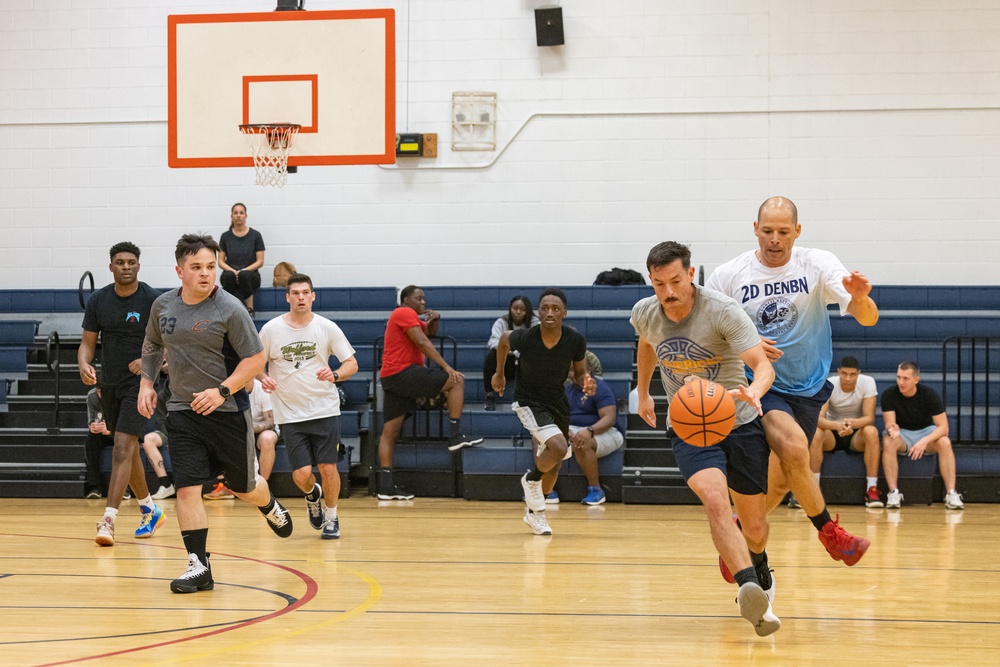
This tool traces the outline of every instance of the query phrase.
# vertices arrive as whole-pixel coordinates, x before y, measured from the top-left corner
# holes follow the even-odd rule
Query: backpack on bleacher
[[[613,286],[639,284],[637,285],[646,285],[643,275],[634,270],[615,267],[610,270],[599,273],[593,285],[608,285]]]

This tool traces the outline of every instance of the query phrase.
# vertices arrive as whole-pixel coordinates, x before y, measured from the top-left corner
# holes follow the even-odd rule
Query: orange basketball
[[[722,385],[710,381],[698,379],[684,385],[674,396],[669,407],[670,422],[675,434],[689,444],[701,447],[717,444],[730,434],[735,424],[736,408],[734,400]]]

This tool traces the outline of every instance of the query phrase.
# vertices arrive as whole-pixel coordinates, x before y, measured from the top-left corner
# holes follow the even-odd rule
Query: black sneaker
[[[266,521],[276,535],[283,538],[291,535],[293,528],[291,516],[287,510],[274,498],[274,506],[271,511],[265,514]]]
[[[463,434],[455,434],[449,440],[448,447],[449,451],[456,451],[466,447],[471,447],[479,444],[483,442],[484,438],[471,439]]]
[[[85,496],[86,499],[100,499],[102,496],[100,489],[94,488],[88,491]]]
[[[170,590],[175,593],[190,593],[201,591],[212,590],[214,586],[209,560],[210,554],[206,554],[206,563],[202,564],[194,553],[189,553],[189,564],[186,572],[170,583]]]
[[[485,395],[484,410],[487,411],[496,411],[496,398],[497,398],[495,393],[491,392]]]
[[[412,500],[414,495],[403,491],[396,487],[392,479],[392,475],[391,471],[379,471],[378,489],[377,498],[380,500]]]
[[[321,505],[322,497],[322,490],[318,484],[314,486],[313,492],[319,489],[319,497],[314,501],[310,500],[307,495],[306,500],[308,516],[310,523],[314,529],[319,530],[323,528],[324,522],[324,515]]]

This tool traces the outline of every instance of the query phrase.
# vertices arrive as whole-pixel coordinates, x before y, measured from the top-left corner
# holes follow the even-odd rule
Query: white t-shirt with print
[[[837,421],[850,418],[855,419],[863,416],[863,399],[877,396],[877,386],[873,377],[863,374],[859,374],[853,392],[847,393],[843,391],[839,375],[831,376],[829,380],[833,386],[833,391],[828,403],[826,418],[830,420]]]
[[[253,390],[250,394],[251,411],[253,423],[256,426],[265,423],[265,413],[273,410],[271,398],[270,394],[264,391],[259,380],[255,379]]]

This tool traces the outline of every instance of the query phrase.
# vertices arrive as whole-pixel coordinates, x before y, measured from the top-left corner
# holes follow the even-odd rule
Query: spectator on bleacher
[[[769,392],[761,398],[764,426],[772,452],[767,490],[768,512],[780,504],[790,488],[806,513],[831,558],[853,565],[863,554],[870,542],[847,533],[830,515],[822,491],[811,470],[809,448],[821,408],[833,391],[827,379],[833,361],[832,332],[827,305],[837,303],[842,316],[849,314],[862,326],[874,326],[878,320],[878,307],[869,295],[873,287],[867,277],[856,271],[849,272],[833,253],[813,248],[795,248],[795,242],[801,233],[796,206],[791,200],[780,196],[767,199],[760,205],[753,228],[759,246],[716,268],[705,285],[734,299],[754,322],[770,361],[774,364],[775,380]]]
[[[442,393],[446,395],[450,421],[449,450],[454,451],[481,443],[483,438],[471,439],[462,433],[460,421],[464,404],[464,376],[447,363],[427,336],[436,336],[440,321],[440,313],[426,308],[424,290],[411,284],[400,292],[400,304],[389,317],[385,331],[382,363],[379,375],[384,395],[383,416],[383,430],[379,441],[378,454],[380,467],[377,483],[377,497],[381,500],[411,500],[414,495],[395,487],[392,471],[394,448],[406,415],[416,408],[418,398],[433,398]],[[424,365],[428,357],[439,368],[431,368]]]
[[[111,433],[107,428],[100,399],[100,389],[98,385],[89,391],[86,398],[88,425],[89,430],[86,441],[85,448],[86,479],[85,486],[85,497],[89,499],[98,499],[102,497],[102,485],[100,465],[101,459],[101,453],[104,447],[113,446],[114,442]]]
[[[493,325],[490,337],[487,344],[488,350],[483,367],[483,380],[485,392],[485,402],[484,409],[488,411],[495,411],[497,394],[492,390],[492,377],[495,370],[497,354],[496,349],[500,338],[504,332],[520,328],[529,328],[539,323],[538,319],[534,314],[530,299],[523,295],[515,295],[510,302],[507,314],[497,319]],[[504,367],[504,378],[509,382],[513,382],[516,372],[517,354],[510,354]]]
[[[564,389],[570,411],[569,420],[569,447],[587,479],[588,491],[581,503],[593,506],[603,504],[607,498],[599,482],[598,460],[618,450],[624,444],[624,437],[616,427],[617,411],[617,400],[610,385],[601,378],[595,376],[596,390],[594,396],[588,396],[576,383],[575,371],[572,365]],[[559,503],[558,494],[554,491],[546,496],[546,504]]]
[[[503,368],[509,353],[514,350],[520,353],[516,376],[513,409],[532,436],[533,467],[520,479],[527,508],[523,519],[536,535],[552,535],[545,513],[547,496],[554,488],[562,461],[570,456],[568,445],[570,409],[563,386],[571,366],[585,395],[592,396],[596,389],[594,380],[587,371],[585,361],[586,341],[583,335],[562,323],[567,313],[566,293],[556,287],[542,291],[539,301],[540,324],[529,328],[504,332],[498,344],[496,369],[492,378],[492,387],[502,397],[506,384]]]
[[[244,204],[236,203],[231,208],[231,224],[228,230],[221,235],[219,243],[221,250],[218,257],[218,266],[221,270],[220,282],[224,290],[242,300],[252,317],[254,313],[254,294],[261,284],[259,269],[264,265],[265,244],[260,232],[247,226],[247,211]]]
[[[140,440],[143,449],[152,467],[158,478],[159,485],[157,491],[151,495],[155,499],[164,499],[175,495],[176,491],[170,474],[166,470],[163,457],[160,449],[168,443],[168,438],[166,430],[166,420],[167,414],[166,405],[169,398],[168,373],[168,365],[165,359],[159,377],[156,383],[157,403],[153,416],[148,420],[144,435]]]
[[[831,396],[821,409],[817,429],[810,445],[810,467],[816,479],[820,479],[824,452],[837,450],[863,452],[866,471],[866,491],[864,502],[869,508],[882,508],[884,503],[877,488],[877,480],[880,455],[880,443],[875,421],[876,404],[878,399],[876,383],[873,377],[861,373],[859,361],[851,356],[844,356],[840,363],[836,374],[828,379],[833,387]],[[789,496],[789,506],[795,508],[800,506],[793,496]]]
[[[275,421],[272,402],[270,394],[263,390],[260,380],[254,378],[253,387],[250,393],[251,413],[258,457],[260,475],[268,481],[275,461],[275,450],[278,440],[278,427]]]
[[[883,439],[882,464],[889,491],[886,501],[886,508],[899,508],[904,497],[898,487],[898,456],[907,456],[913,460],[919,460],[925,453],[938,454],[939,469],[946,489],[944,502],[947,509],[964,509],[964,504],[961,495],[956,492],[956,463],[951,441],[948,436],[949,426],[944,404],[936,391],[920,384],[920,370],[917,362],[905,361],[898,366],[895,386],[887,388],[882,394],[881,401],[885,429]]]
[[[295,266],[289,262],[283,261],[278,263],[274,266],[272,285],[274,287],[286,287],[289,276],[293,274],[297,273]]]
[[[585,359],[588,369],[592,376],[597,377],[603,377],[603,367],[597,355],[588,349],[585,354]]]
[[[139,500],[142,519],[134,537],[150,538],[164,520],[163,513],[150,496],[140,455],[138,441],[148,420],[137,409],[144,333],[153,302],[159,295],[157,291],[138,280],[140,249],[130,242],[122,242],[110,247],[110,269],[114,279],[112,283],[92,293],[86,305],[81,342],[77,354],[79,373],[83,384],[96,385],[98,378],[93,364],[99,335],[102,348],[102,371],[100,379],[102,413],[108,429],[113,435],[112,469],[105,511],[97,526],[96,543],[102,546],[111,546],[115,544],[114,530],[120,504],[129,484]]]
[[[341,440],[339,382],[349,380],[358,370],[355,350],[339,327],[328,319],[311,311],[316,297],[310,277],[297,272],[288,278],[286,289],[289,312],[267,322],[260,331],[268,368],[257,376],[263,391],[271,394],[275,422],[281,427],[296,486],[305,494],[309,521],[314,528],[321,531],[321,539],[339,539],[340,529],[337,508],[341,485],[337,463],[343,459],[345,450]],[[334,355],[341,363],[336,371],[330,369],[330,359]],[[322,484],[318,484],[312,470],[314,464],[318,467]]]

